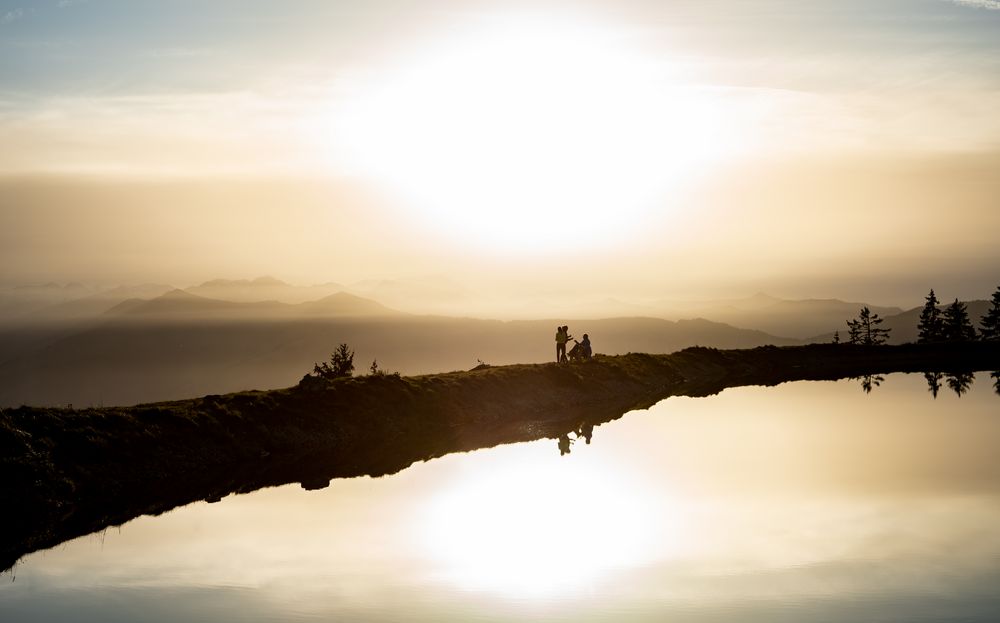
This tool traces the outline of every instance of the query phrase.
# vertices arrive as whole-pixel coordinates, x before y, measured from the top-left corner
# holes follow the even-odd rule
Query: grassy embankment
[[[704,396],[728,387],[806,379],[827,379],[901,371],[967,371],[1000,369],[1000,345],[975,343],[963,345],[909,345],[882,348],[826,345],[722,351],[696,347],[668,355],[628,354],[569,365],[544,364],[500,366],[471,371],[410,377],[368,376],[328,381],[311,378],[292,388],[249,392],[130,407],[77,410],[23,407],[0,412],[0,505],[7,510],[0,520],[4,538],[0,554],[0,568],[8,567],[24,554],[146,514],[156,514],[196,500],[217,500],[226,494],[297,481],[308,489],[326,486],[331,478],[394,473],[415,462],[453,452],[562,435],[585,423],[597,425],[673,395]]]

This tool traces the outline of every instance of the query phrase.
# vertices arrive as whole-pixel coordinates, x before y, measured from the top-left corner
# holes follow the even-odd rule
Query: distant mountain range
[[[239,302],[209,298],[192,294],[184,290],[176,289],[150,300],[140,299],[130,299],[122,302],[105,312],[106,316],[130,317],[144,320],[173,321],[208,320],[271,319],[311,317],[333,318],[338,317],[363,317],[367,318],[402,315],[401,313],[384,306],[377,302],[342,292],[335,293],[314,301],[292,304],[271,300],[251,302]]]
[[[308,286],[296,286],[271,277],[260,277],[252,280],[235,280],[217,279],[184,289],[189,293],[204,297],[236,302],[280,301],[286,303],[301,303],[321,299],[346,290],[344,285],[332,282]]]
[[[874,312],[884,317],[900,313],[904,310],[897,307],[876,306],[861,302],[848,302],[835,299],[814,299],[786,300],[759,293],[749,298],[698,302],[682,302],[663,300],[652,304],[661,317],[670,318],[700,317],[741,327],[752,328],[779,335],[804,339],[842,327],[846,319],[855,317],[860,309],[866,305]]]
[[[554,334],[557,323],[569,324],[574,337],[588,331],[597,352],[611,354],[631,352],[671,352],[693,345],[735,348],[795,343],[791,340],[704,320],[672,321],[648,318],[627,318],[579,321],[565,320],[499,321],[391,314],[348,317],[313,313],[317,309],[326,312],[332,306],[342,312],[345,303],[366,305],[363,299],[341,294],[313,303],[287,307],[285,315],[262,318],[260,313],[234,321],[232,304],[244,308],[256,305],[221,302],[173,292],[155,300],[119,309],[102,323],[82,331],[54,336],[41,334],[38,346],[0,362],[0,406],[26,404],[128,404],[255,388],[274,388],[293,385],[317,362],[327,359],[338,343],[346,342],[356,349],[355,366],[363,373],[375,358],[384,370],[415,374],[472,368],[480,359],[495,364],[554,360]]]
[[[882,316],[883,322],[879,327],[891,330],[888,341],[889,344],[900,344],[910,342],[916,342],[918,338],[918,325],[923,306],[919,306],[894,315]],[[974,327],[978,330],[980,326],[980,320],[987,312],[991,304],[988,300],[974,300],[965,302],[970,320]],[[839,331],[842,340],[846,340],[847,334],[846,319],[840,326],[828,332],[815,336],[809,341],[824,342],[832,340],[834,331]],[[939,306],[943,312],[947,305]],[[857,316],[856,312],[851,317]]]
[[[255,388],[290,386],[344,341],[357,350],[356,367],[363,372],[375,358],[383,369],[413,374],[472,368],[479,359],[497,364],[547,361],[553,358],[555,325],[568,324],[574,336],[590,333],[596,351],[604,353],[647,352],[667,353],[692,345],[733,348],[831,341],[835,329],[845,338],[847,319],[855,316],[863,304],[830,299],[782,300],[761,293],[749,298],[701,302],[658,301],[641,305],[607,298],[606,304],[624,313],[617,317],[592,320],[551,319],[506,321],[405,314],[374,299],[343,291],[327,292],[339,285],[295,286],[269,277],[245,281],[213,280],[184,290],[153,283],[94,292],[82,286],[50,284],[29,291],[27,299],[39,306],[28,316],[34,324],[0,322],[0,404],[125,404]],[[920,307],[905,311],[890,307],[868,306],[884,317],[893,344],[915,340]],[[415,283],[369,282],[366,289],[403,297]],[[970,316],[976,325],[988,307],[987,301],[969,302]],[[440,292],[441,300],[469,295],[444,283]],[[677,319],[653,318],[656,309]],[[290,302],[316,293],[319,298]]]

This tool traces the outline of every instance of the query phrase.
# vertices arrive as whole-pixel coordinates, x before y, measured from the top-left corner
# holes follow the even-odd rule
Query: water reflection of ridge
[[[617,419],[631,409],[610,401],[586,401],[574,405],[573,417],[529,422],[516,418],[491,421],[489,426],[429,426],[424,422],[415,426],[416,420],[391,420],[408,424],[402,432],[377,430],[367,446],[355,439],[327,444],[284,455],[272,455],[266,459],[223,464],[203,470],[196,478],[161,482],[155,487],[145,486],[110,495],[106,486],[102,494],[78,499],[60,515],[31,513],[31,508],[23,506],[6,518],[6,541],[0,551],[0,569],[9,568],[24,554],[55,545],[71,538],[123,523],[143,514],[160,514],[174,508],[202,500],[214,502],[232,493],[243,493],[298,481],[307,490],[326,488],[333,478],[350,478],[364,475],[381,476],[398,472],[412,464],[451,454],[517,442],[544,439],[557,440],[561,454],[568,454],[573,443],[581,438],[588,439],[593,432],[584,429]],[[681,389],[657,390],[664,395],[707,396],[740,384],[775,384],[781,382],[765,371],[763,380],[753,377],[725,377],[700,385],[687,384]],[[948,386],[960,396],[969,391],[973,381],[972,373],[927,372],[925,376],[935,398],[944,378]],[[886,377],[876,374],[848,377],[860,381],[866,394],[882,384]],[[822,376],[797,370],[791,377],[829,380]],[[1000,395],[1000,371],[991,373],[994,388]],[[375,420],[373,426],[386,423]]]

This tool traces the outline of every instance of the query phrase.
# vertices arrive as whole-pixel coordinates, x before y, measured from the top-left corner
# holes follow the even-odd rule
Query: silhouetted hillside
[[[98,317],[126,301],[134,299],[151,299],[161,296],[174,289],[172,286],[161,284],[142,284],[133,286],[120,286],[81,298],[49,306],[39,310],[32,314],[31,321],[36,322],[85,321]]]
[[[376,301],[344,292],[338,292],[319,300],[307,302],[294,306],[292,312],[298,315],[314,317],[364,317],[368,318],[394,316],[403,316],[402,312],[392,309]]]
[[[264,301],[249,303],[242,303],[208,298],[192,294],[180,289],[174,289],[152,300],[130,299],[107,311],[107,315],[132,316],[153,316],[172,317],[178,319],[188,316],[214,315],[223,312],[233,314],[242,313],[246,314],[269,315],[276,313],[286,305],[273,301]]]
[[[627,318],[585,321],[502,321],[385,315],[376,318],[310,317],[306,314],[278,319],[236,318],[227,306],[240,304],[223,302],[223,314],[194,316],[184,313],[187,304],[213,308],[221,302],[175,293],[156,305],[182,311],[172,314],[146,314],[132,310],[94,328],[52,340],[42,347],[0,363],[0,405],[35,404],[128,404],[203,394],[282,386],[296,382],[316,362],[325,360],[336,345],[346,341],[356,350],[358,367],[367,367],[376,357],[383,369],[413,374],[471,368],[479,359],[496,364],[553,360],[555,325],[568,323],[574,336],[590,333],[596,352],[608,354],[635,352],[668,353],[693,345],[740,349],[766,344],[792,344],[796,341],[702,320],[674,322],[648,318]],[[364,302],[338,295],[322,305]]]

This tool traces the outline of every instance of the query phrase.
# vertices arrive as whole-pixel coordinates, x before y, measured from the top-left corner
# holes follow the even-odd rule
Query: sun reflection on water
[[[676,539],[677,527],[662,510],[662,498],[651,501],[640,476],[594,460],[585,454],[559,457],[553,441],[552,447],[533,445],[498,454],[490,464],[478,464],[427,502],[421,524],[421,539],[430,559],[439,565],[439,578],[467,590],[481,590],[522,597],[543,596],[580,590],[603,575],[646,563]]]

